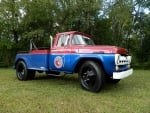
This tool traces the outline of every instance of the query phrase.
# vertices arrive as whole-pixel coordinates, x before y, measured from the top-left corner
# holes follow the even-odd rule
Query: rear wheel
[[[21,80],[34,79],[35,75],[35,71],[31,70],[28,70],[26,66],[25,62],[21,61],[19,61],[16,66],[16,74],[18,79]]]
[[[79,77],[81,85],[84,89],[94,92],[99,92],[104,85],[104,80],[105,82],[104,77],[104,75],[103,70],[99,64],[93,61],[88,61],[84,62],[79,71]]]

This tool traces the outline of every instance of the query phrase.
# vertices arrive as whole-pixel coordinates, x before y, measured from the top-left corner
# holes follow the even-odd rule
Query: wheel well
[[[19,61],[21,61],[26,62],[22,59],[18,59],[15,63],[15,68],[16,70],[16,66]]]
[[[78,73],[79,70],[82,65],[85,61],[93,61],[99,64],[102,68],[105,74],[105,71],[102,63],[101,60],[94,58],[82,58],[84,59],[80,59],[76,66],[74,70],[75,73]]]

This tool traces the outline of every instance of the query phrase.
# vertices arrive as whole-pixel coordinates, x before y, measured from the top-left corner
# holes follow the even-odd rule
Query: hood
[[[85,45],[87,46],[82,46],[78,48],[78,52],[81,53],[105,53],[120,54],[128,54],[128,51],[125,49],[120,47],[114,46],[103,45],[97,46],[93,46]]]

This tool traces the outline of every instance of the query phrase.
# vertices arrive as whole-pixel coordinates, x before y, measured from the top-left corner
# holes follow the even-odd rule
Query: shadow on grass
[[[73,81],[77,81],[78,79],[78,77],[74,75],[69,75],[71,74],[67,75],[55,75],[57,76],[53,75],[41,75],[43,74],[36,76],[34,80],[50,80],[48,79],[52,80],[54,79],[58,80],[56,79],[60,80]]]
[[[80,87],[79,78],[78,80],[78,75],[71,75],[71,74],[63,76],[62,75],[60,76],[42,75],[43,74],[36,76],[34,80],[35,81],[46,82],[50,83],[54,85],[67,85],[72,87],[77,86],[75,87]],[[115,84],[106,82],[105,86],[104,87],[101,91],[102,93],[113,92],[111,91],[116,92],[124,92],[122,91],[127,90],[126,85],[125,83],[121,83],[124,81],[120,81],[119,83]]]
[[[54,76],[50,75],[41,75],[43,74],[36,76],[34,80],[34,81],[47,82],[51,83],[55,85],[55,84],[60,85],[66,85],[70,86],[70,85],[74,86],[75,85],[79,85],[79,83],[78,76],[76,75],[69,75],[71,74],[67,75]]]

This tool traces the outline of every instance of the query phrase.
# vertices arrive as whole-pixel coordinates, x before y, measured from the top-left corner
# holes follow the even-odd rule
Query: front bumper
[[[129,76],[133,73],[133,69],[130,69],[125,71],[119,72],[113,72],[113,79],[121,79],[125,78]]]

